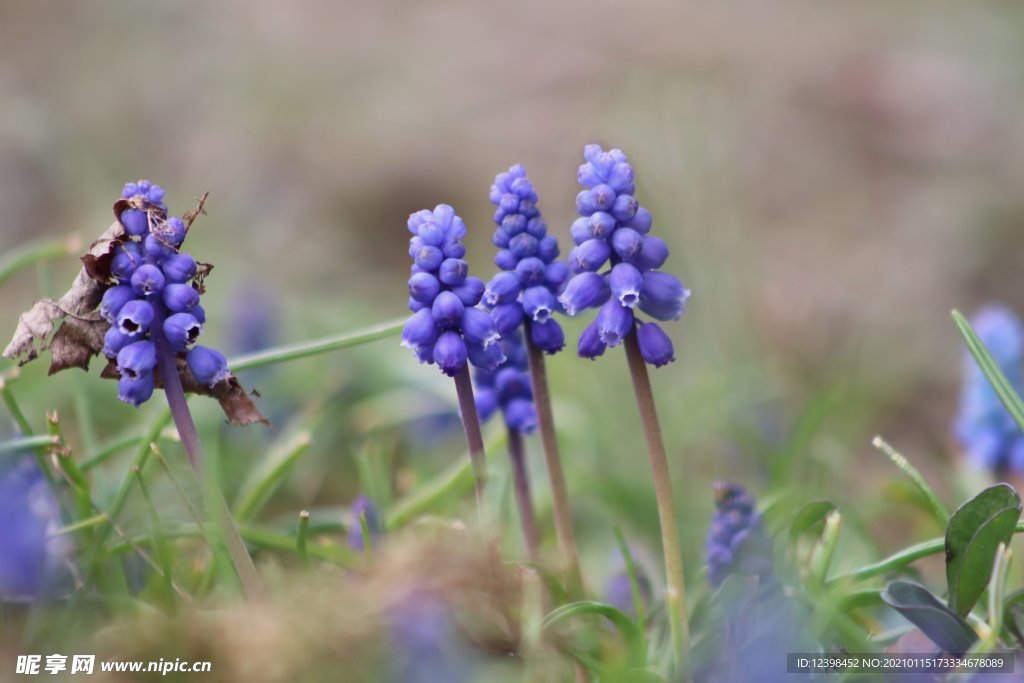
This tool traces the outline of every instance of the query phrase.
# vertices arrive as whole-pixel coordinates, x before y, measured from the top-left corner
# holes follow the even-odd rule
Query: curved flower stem
[[[530,336],[530,320],[525,322],[525,334],[531,382],[538,419],[540,433],[551,490],[554,520],[568,585],[569,593],[574,599],[582,599],[582,581],[573,528],[568,492],[560,456],[543,351],[532,343]]]
[[[482,525],[484,521],[484,496],[487,480],[485,448],[473,393],[472,382],[468,366],[454,376],[456,390],[474,476],[474,483],[479,519]]]
[[[660,523],[667,582],[666,600],[677,668],[682,680],[690,680],[690,659],[683,562],[679,542],[670,473],[646,364],[640,352],[635,329],[624,340],[625,348],[648,450]]]
[[[531,496],[525,452],[522,434],[516,430],[508,429],[507,434],[508,451],[512,464],[515,494],[520,521],[528,556],[531,562],[537,562],[539,558],[539,539]]]
[[[176,360],[162,333],[162,316],[158,315],[154,321],[153,333],[161,379],[172,417],[196,478],[202,495],[204,488],[202,484],[204,455],[202,447],[178,373]],[[226,546],[242,585],[243,591],[248,597],[262,597],[264,591],[262,583],[221,492],[216,486],[211,486],[207,493],[214,508],[212,512],[220,526]]]

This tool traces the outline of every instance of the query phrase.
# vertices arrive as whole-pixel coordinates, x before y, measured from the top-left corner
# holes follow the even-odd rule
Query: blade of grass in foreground
[[[900,470],[904,472],[920,491],[934,512],[938,522],[945,528],[950,519],[950,514],[931,487],[917,469],[901,454],[878,435],[872,440],[872,445],[884,453]]]
[[[262,367],[357,346],[400,334],[406,321],[401,319],[362,328],[354,331],[319,339],[276,347],[230,359],[228,364],[231,371],[236,372]]]
[[[78,253],[83,245],[82,239],[79,235],[73,234],[65,237],[34,242],[10,250],[0,261],[0,287],[4,284],[7,280],[22,269],[50,260]]]
[[[1024,430],[1024,403],[1016,393],[1003,373],[969,323],[959,311],[953,310],[952,315],[964,338],[969,350],[1002,402],[1021,430]]]

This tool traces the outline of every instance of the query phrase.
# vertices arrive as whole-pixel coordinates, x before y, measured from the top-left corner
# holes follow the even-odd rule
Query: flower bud
[[[473,276],[468,276],[461,285],[452,288],[450,291],[456,295],[462,302],[466,306],[475,306],[479,304],[484,293],[485,287],[483,282],[480,278]]]
[[[120,213],[119,220],[128,235],[133,236],[141,236],[147,233],[149,229],[147,215],[144,211],[134,208],[128,208]]]
[[[153,370],[157,363],[155,345],[150,341],[138,341],[126,345],[118,352],[116,360],[118,370],[122,377],[128,377],[132,379],[136,379]]]
[[[530,337],[532,343],[543,351],[549,354],[554,354],[561,350],[565,345],[564,333],[558,322],[552,319],[548,319],[542,322],[535,322],[530,325]]]
[[[433,349],[433,359],[445,374],[452,377],[464,370],[466,366],[468,353],[465,343],[458,333],[449,330],[440,335]]]
[[[191,313],[181,312],[169,316],[164,322],[163,331],[169,347],[175,353],[183,351],[188,346],[194,343],[202,333],[202,326],[199,322]]]
[[[136,378],[132,378],[127,376],[122,376],[118,383],[118,399],[136,407],[149,400],[154,391],[155,381],[152,370]]]
[[[165,258],[161,265],[161,268],[167,282],[174,283],[185,283],[195,277],[197,270],[197,265],[193,258],[189,254],[183,253],[177,253]]]
[[[432,304],[440,291],[441,285],[437,278],[432,274],[424,272],[419,272],[414,274],[409,278],[408,285],[408,290],[411,297],[417,301],[427,304]]]
[[[632,310],[623,306],[616,299],[610,299],[602,307],[596,319],[601,340],[610,347],[616,347],[631,332],[634,322]]]
[[[659,368],[675,360],[674,353],[674,348],[671,340],[657,323],[642,323],[637,329],[637,339],[641,355],[647,363]]]
[[[639,305],[640,309],[657,320],[665,321],[678,319],[685,309],[685,303],[690,293],[674,275],[659,271],[649,271],[643,274],[643,285],[640,296]]]
[[[130,281],[133,291],[140,296],[149,296],[158,294],[164,289],[165,279],[161,270],[156,266],[148,264],[143,264],[137,268],[131,277]]]
[[[643,285],[643,277],[638,269],[629,263],[619,263],[612,268],[609,278],[609,283],[612,295],[622,305],[628,308],[632,308],[638,303],[641,289]]]
[[[211,348],[197,345],[190,350],[186,357],[187,364],[192,374],[198,383],[211,388],[220,382],[230,377],[226,359],[221,353]]]
[[[603,304],[608,298],[610,292],[608,286],[603,277],[593,272],[582,272],[572,277],[558,299],[568,316],[572,317],[582,310]]]
[[[457,295],[449,291],[441,291],[434,300],[432,307],[432,313],[435,320],[443,330],[449,330],[457,328],[463,313],[465,306]]]
[[[136,299],[125,304],[118,313],[116,326],[123,334],[134,339],[143,336],[148,332],[154,317],[154,312],[150,303],[140,299]]]
[[[130,285],[119,285],[108,288],[104,293],[100,305],[100,315],[109,322],[113,323],[124,304],[136,298],[136,294]]]
[[[540,285],[527,288],[523,293],[521,302],[525,315],[537,322],[544,322],[550,318],[556,305],[555,298],[547,287]]]
[[[592,360],[604,354],[607,346],[601,339],[598,329],[597,319],[595,319],[585,328],[578,341],[578,355],[583,358],[587,358]]]
[[[478,308],[467,307],[462,311],[461,326],[462,334],[467,342],[477,344],[485,348],[499,341],[501,337],[494,321],[488,313]]]
[[[523,308],[519,303],[515,302],[495,305],[491,311],[491,316],[500,335],[504,336],[515,330],[521,325],[524,318]]]
[[[188,312],[192,310],[199,304],[200,296],[197,290],[188,284],[173,283],[165,287],[162,294],[162,298],[164,303],[171,312]]]

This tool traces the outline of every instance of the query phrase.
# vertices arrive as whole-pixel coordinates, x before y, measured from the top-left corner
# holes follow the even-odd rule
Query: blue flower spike
[[[759,576],[763,582],[773,576],[773,563],[770,539],[763,527],[762,517],[756,508],[756,500],[746,489],[736,484],[718,481],[714,486],[715,502],[716,506],[706,540],[706,547],[708,567],[708,580],[715,587],[720,586],[727,576],[734,573],[746,576]]]
[[[636,333],[642,356],[648,364],[660,367],[674,360],[673,342],[659,325],[643,320],[643,315],[658,321],[676,320],[681,316],[690,293],[674,275],[661,270],[670,252],[663,240],[650,234],[652,215],[635,200],[634,172],[625,155],[618,148],[607,151],[593,144],[584,148],[585,163],[578,168],[578,181],[584,188],[577,197],[578,217],[570,231],[575,246],[569,256],[569,268],[573,273],[557,300],[567,315],[574,316],[588,308],[600,308],[596,320],[584,330],[578,342],[578,355],[594,360],[608,348],[617,346],[630,334]]]
[[[186,354],[186,363],[200,384],[210,388],[230,376],[223,356],[214,350],[193,346],[202,332],[205,315],[201,307],[199,289],[192,284],[200,271],[194,258],[180,249],[187,234],[187,226],[181,218],[167,216],[164,189],[147,181],[142,180],[124,185],[121,198],[129,204],[117,216],[126,233],[114,250],[110,276],[118,282],[104,292],[99,309],[100,315],[112,324],[104,339],[103,353],[115,366],[120,377],[118,398],[137,407],[147,401],[154,392],[157,344],[165,344],[177,357]]]
[[[537,206],[538,196],[522,165],[514,165],[506,172],[498,174],[490,191],[490,200],[496,207],[494,217],[496,228],[491,242],[498,248],[494,261],[501,271],[491,279],[484,292],[484,304],[488,307],[501,335],[510,334],[525,321],[530,321],[530,342],[548,354],[558,353],[564,346],[564,334],[552,314],[562,311],[557,299],[569,275],[569,269],[557,259],[559,252],[558,241],[547,233],[547,227]]]
[[[954,434],[963,448],[969,463],[974,467],[1001,477],[1011,474],[1024,474],[1024,436],[990,384],[971,354],[964,350],[964,378],[960,396],[959,408],[954,424]],[[1014,312],[1002,305],[989,305],[978,312],[971,321],[974,330],[1015,391],[1024,396],[1024,324]]]
[[[498,342],[501,336],[495,323],[486,312],[477,307],[484,295],[484,285],[480,279],[469,275],[469,264],[461,258],[466,254],[461,241],[466,233],[465,225],[450,206],[441,204],[432,211],[424,210],[410,215],[408,228],[411,235],[409,253],[413,263],[408,283],[409,307],[413,313],[403,329],[401,345],[412,349],[420,363],[437,364],[444,374],[454,377],[466,369],[469,364],[491,370],[505,360]]]

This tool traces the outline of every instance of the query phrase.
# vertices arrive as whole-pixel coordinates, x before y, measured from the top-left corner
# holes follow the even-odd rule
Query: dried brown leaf
[[[185,392],[212,397],[216,399],[230,424],[242,426],[258,423],[270,425],[269,421],[258,409],[236,377],[232,374],[211,388],[201,384],[192,375],[184,358],[178,357],[176,361],[179,375]],[[114,361],[109,361],[100,376],[106,379],[118,379],[119,377]],[[155,387],[162,388],[163,384],[159,370],[154,370]]]

